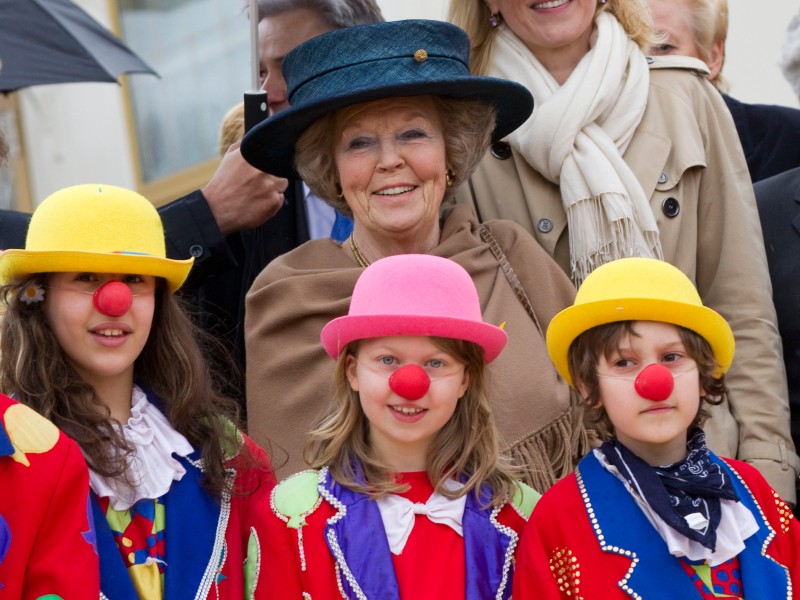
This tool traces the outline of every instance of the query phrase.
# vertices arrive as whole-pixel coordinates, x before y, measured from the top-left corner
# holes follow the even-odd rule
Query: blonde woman
[[[594,267],[627,256],[662,258],[681,269],[697,287],[705,304],[720,312],[733,327],[738,354],[730,373],[728,399],[714,411],[707,428],[711,448],[721,454],[747,460],[758,466],[785,499],[795,502],[794,480],[800,467],[790,436],[786,381],[759,221],[747,168],[733,123],[718,92],[704,79],[708,71],[699,60],[683,57],[646,57],[642,50],[654,43],[647,0],[535,0],[451,0],[450,19],[467,31],[473,41],[472,72],[519,81],[531,91],[537,104],[532,117],[488,152],[459,198],[477,207],[481,219],[511,218],[530,232],[579,286]]]

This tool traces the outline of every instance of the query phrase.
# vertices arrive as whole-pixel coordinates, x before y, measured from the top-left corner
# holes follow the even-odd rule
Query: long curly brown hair
[[[133,450],[120,433],[120,423],[110,417],[110,412],[92,386],[85,382],[70,364],[46,318],[43,302],[28,304],[21,301],[21,295],[31,284],[47,289],[47,274],[36,275],[0,287],[0,301],[5,312],[0,323],[0,388],[49,419],[79,444],[91,469],[100,475],[126,480],[126,459]],[[238,421],[237,404],[218,392],[217,378],[204,357],[204,350],[213,343],[194,326],[175,296],[168,291],[164,280],[159,278],[151,333],[134,366],[134,376],[163,402],[161,408],[172,426],[200,451],[203,460],[204,488],[217,499],[231,490],[224,463],[242,444],[236,425]]]

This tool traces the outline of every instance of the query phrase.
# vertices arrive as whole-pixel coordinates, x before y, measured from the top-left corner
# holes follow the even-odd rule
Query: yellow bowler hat
[[[603,265],[589,275],[577,292],[573,306],[563,310],[553,318],[547,330],[546,339],[549,353],[558,371],[569,384],[573,385],[568,366],[568,351],[573,341],[582,333],[596,326],[626,320],[658,321],[678,325],[696,332],[708,342],[722,374],[730,367],[734,353],[734,336],[726,320],[714,310],[704,306],[694,285],[679,269],[664,261],[645,258],[622,258]]]
[[[144,197],[130,190],[109,185],[86,184],[64,188],[47,197],[33,212],[28,230],[25,249],[10,249],[0,254],[0,280],[4,283],[37,273],[82,271],[104,273],[129,273],[162,277],[167,281],[169,289],[174,292],[184,283],[194,259],[180,260],[167,259],[163,226],[159,215],[154,206]]]

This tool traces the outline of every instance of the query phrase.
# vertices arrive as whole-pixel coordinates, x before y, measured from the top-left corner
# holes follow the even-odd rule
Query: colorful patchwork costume
[[[540,494],[522,484],[513,501],[495,508],[482,508],[471,491],[467,496],[462,519],[463,537],[448,527],[417,513],[405,547],[399,555],[391,553],[378,503],[335,482],[325,467],[319,471],[304,471],[286,479],[272,492],[272,512],[264,538],[267,597],[276,600],[339,600],[343,599],[422,600],[510,598],[514,557],[519,535]],[[403,482],[411,485],[410,491],[399,494],[413,502],[424,503],[434,490],[425,473],[403,474]]]
[[[88,508],[89,479],[85,461],[76,443],[62,433],[49,421],[31,409],[0,393],[0,598],[32,600],[95,600],[99,597],[98,558],[94,542],[95,535]]]
[[[580,462],[575,472],[549,490],[538,504],[521,539],[513,595],[518,598],[588,600],[634,598],[645,600],[667,600],[699,598],[744,598],[748,600],[792,600],[800,590],[800,526],[787,506],[769,486],[761,474],[747,463],[710,456],[728,474],[741,501],[754,516],[759,529],[745,541],[745,548],[736,558],[738,569],[712,569],[717,579],[711,584],[715,589],[701,592],[697,580],[689,576],[686,562],[670,555],[664,542],[620,480],[604,468],[593,452]],[[734,585],[725,585],[732,577],[740,580]],[[711,583],[710,573],[706,572],[705,578]]]
[[[238,453],[227,461],[229,474],[234,480],[232,494],[219,502],[202,488],[202,463],[197,450],[187,457],[175,457],[187,471],[179,481],[174,481],[166,494],[155,500],[142,499],[126,511],[114,511],[107,500],[91,493],[100,559],[100,580],[103,597],[109,600],[206,599],[236,599],[264,598],[262,565],[263,521],[269,513],[269,498],[276,481],[265,452],[246,436],[242,435],[243,444],[251,453]]]

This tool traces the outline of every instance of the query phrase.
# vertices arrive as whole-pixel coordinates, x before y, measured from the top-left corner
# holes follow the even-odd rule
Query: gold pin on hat
[[[417,62],[424,62],[428,59],[428,55],[427,51],[423,49],[418,49],[414,54],[414,60]]]

